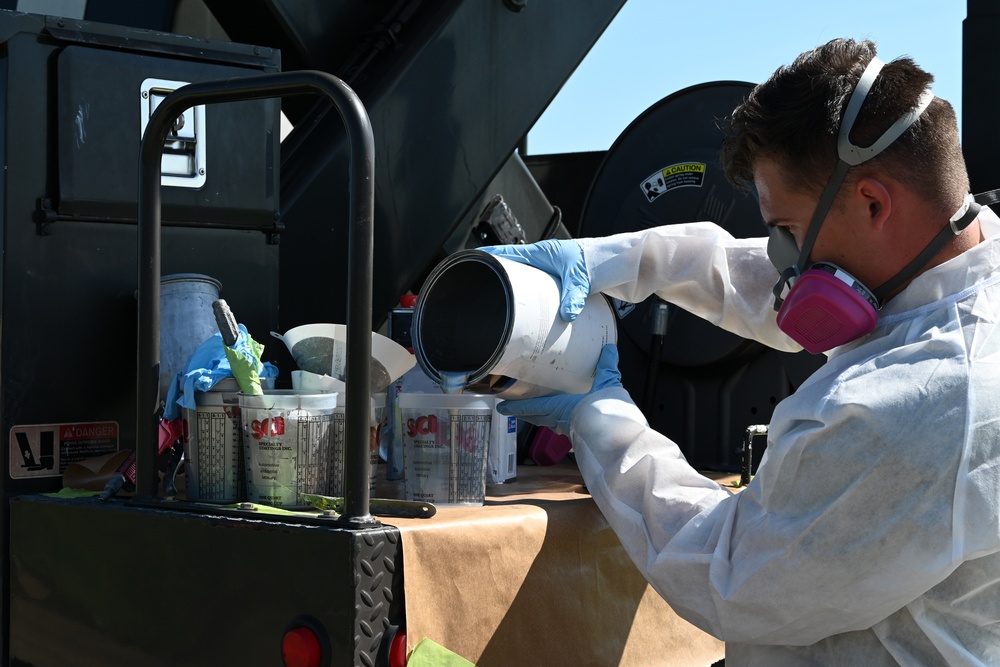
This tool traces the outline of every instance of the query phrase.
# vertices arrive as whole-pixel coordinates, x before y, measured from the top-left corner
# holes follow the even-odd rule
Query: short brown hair
[[[876,45],[868,40],[835,39],[796,58],[790,65],[780,67],[765,82],[755,87],[724,123],[726,137],[720,157],[728,180],[743,190],[753,184],[753,164],[762,156],[777,161],[793,189],[816,194],[824,187],[838,161],[837,139],[843,112],[864,69],[876,54]],[[878,171],[889,173],[923,195],[927,202],[949,216],[957,209],[970,186],[961,150],[955,112],[947,101],[935,98],[918,120],[880,155],[849,170],[846,182],[854,182],[858,177]],[[887,63],[875,81],[850,135],[854,145],[869,146],[900,117],[917,105],[918,99],[934,78],[916,65],[912,59],[903,57]]]

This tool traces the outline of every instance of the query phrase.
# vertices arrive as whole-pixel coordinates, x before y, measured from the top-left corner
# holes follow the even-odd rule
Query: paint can
[[[185,370],[194,352],[207,340],[219,331],[211,304],[219,299],[222,287],[219,281],[207,275],[189,273],[162,276],[160,283],[160,354],[159,391],[160,401],[165,400],[170,386],[177,374]]]
[[[591,388],[602,346],[618,342],[614,311],[606,297],[600,294],[590,295],[575,322],[564,322],[559,315],[560,290],[558,280],[542,270],[474,249],[454,253],[435,267],[424,283],[416,305],[411,332],[416,359],[423,371],[449,393],[493,394],[501,398],[522,398],[560,393],[585,393]]]

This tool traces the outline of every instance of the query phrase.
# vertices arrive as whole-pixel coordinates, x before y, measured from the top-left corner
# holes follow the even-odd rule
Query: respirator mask
[[[809,257],[821,227],[850,168],[873,158],[890,145],[918,119],[934,97],[928,89],[921,95],[916,106],[899,119],[869,147],[860,147],[851,143],[849,136],[864,102],[884,63],[874,57],[864,71],[845,109],[838,136],[838,163],[818,202],[800,250],[789,230],[775,226],[771,227],[767,250],[769,258],[781,275],[773,290],[778,327],[809,352],[818,354],[857,339],[871,332],[876,324],[883,299],[923,268],[948,240],[966,228],[978,215],[980,207],[969,194],[961,208],[918,256],[878,288],[871,290],[840,267],[826,262],[810,262]]]

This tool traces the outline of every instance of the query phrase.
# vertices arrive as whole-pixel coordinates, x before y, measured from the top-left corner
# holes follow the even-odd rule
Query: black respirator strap
[[[837,164],[832,175],[819,199],[808,227],[799,256],[796,275],[800,275],[809,264],[809,259],[813,247],[825,219],[836,198],[851,165],[841,159]]]
[[[994,204],[1000,203],[1000,189],[995,189],[974,195],[974,200],[979,204],[983,206],[991,206]]]
[[[909,263],[893,277],[871,292],[881,304],[885,297],[911,278],[928,263],[949,240],[963,231],[976,219],[982,207],[980,204],[970,198],[967,208],[963,214],[955,219],[950,220],[922,251]]]

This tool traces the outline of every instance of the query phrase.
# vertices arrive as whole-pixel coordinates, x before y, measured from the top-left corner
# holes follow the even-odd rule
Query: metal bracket
[[[380,525],[370,513],[369,407],[371,343],[374,216],[374,139],[369,117],[358,95],[341,80],[325,72],[302,70],[188,84],[167,95],[156,107],[143,134],[140,149],[138,201],[137,379],[136,394],[136,498],[154,497],[158,478],[150,448],[158,439],[160,312],[159,287],[161,263],[161,149],[175,127],[171,124],[190,107],[211,103],[231,102],[312,92],[325,95],[342,116],[349,141],[349,214],[352,227],[348,238],[350,289],[348,293],[347,341],[348,345],[344,467],[345,471],[345,508],[338,524],[354,529]]]
[[[267,244],[270,245],[280,245],[281,235],[285,228],[285,226],[280,214],[275,214],[274,219],[274,223],[272,229],[266,232]]]
[[[752,443],[755,436],[768,436],[768,425],[752,425],[748,426],[744,434],[744,438],[738,451],[741,456],[741,474],[740,485],[745,486],[750,483],[753,475],[753,450]]]
[[[46,236],[52,233],[52,224],[57,220],[57,214],[53,207],[52,199],[47,197],[41,197],[36,200],[36,207],[33,218],[36,224],[36,231],[39,236]]]
[[[524,231],[510,207],[500,194],[496,194],[490,202],[478,216],[473,232],[473,236],[476,240],[478,246],[510,244],[524,244],[526,240]]]

